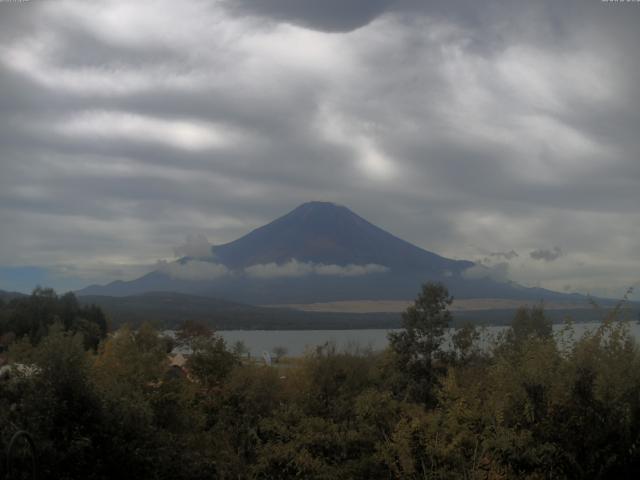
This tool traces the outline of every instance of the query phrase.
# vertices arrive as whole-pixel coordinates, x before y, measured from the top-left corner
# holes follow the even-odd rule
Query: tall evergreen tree
[[[427,283],[422,286],[422,290],[414,302],[403,314],[403,330],[389,334],[390,346],[395,355],[395,362],[399,370],[406,373],[406,392],[415,400],[431,406],[435,401],[433,390],[438,381],[439,375],[443,373],[444,367],[437,362],[442,355],[441,346],[444,339],[444,334],[452,318],[449,308],[453,300],[445,286],[439,283]]]

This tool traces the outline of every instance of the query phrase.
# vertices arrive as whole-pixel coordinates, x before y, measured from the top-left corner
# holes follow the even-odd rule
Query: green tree
[[[246,345],[242,340],[238,340],[233,344],[232,351],[232,352],[240,358],[246,356],[248,357],[250,353],[249,349]]]
[[[82,335],[64,330],[62,323],[54,323],[48,333],[36,347],[24,350],[25,341],[10,350],[11,358],[28,367],[20,376],[20,395],[14,399],[10,409],[14,423],[31,432],[37,443],[42,478],[79,478],[86,477],[87,472],[95,471],[99,462],[102,445],[102,430],[103,424],[100,400],[90,379],[90,357],[84,348]],[[5,391],[0,394],[5,401]]]
[[[283,357],[287,355],[288,351],[287,347],[281,346],[277,346],[273,348],[273,353],[275,357],[275,362],[278,363]]]
[[[106,317],[100,308],[94,305],[81,307],[76,297],[71,291],[59,297],[53,289],[37,287],[29,297],[13,299],[6,307],[0,315],[0,334],[9,332],[13,332],[17,338],[28,337],[32,344],[38,344],[47,334],[50,327],[56,322],[60,322],[64,330],[76,333],[81,333],[84,338],[85,348],[96,349],[100,341],[106,337],[108,328]]]
[[[517,310],[511,325],[510,334],[511,340],[518,344],[531,337],[536,337],[542,339],[547,339],[551,338],[553,333],[552,328],[552,321],[546,318],[543,305],[540,304],[532,307],[521,307]]]
[[[470,323],[466,323],[461,327],[456,329],[451,338],[454,351],[458,361],[464,364],[468,362],[473,356],[478,354],[479,350],[477,349],[476,344],[480,337],[480,333],[476,327]]]
[[[229,375],[233,368],[239,364],[239,360],[236,354],[227,350],[225,342],[222,337],[212,334],[210,337],[200,336],[192,338],[190,342],[190,347],[192,352],[187,361],[187,367],[203,385],[207,388],[220,385],[223,380]]]
[[[398,370],[406,373],[406,389],[412,398],[422,403],[430,405],[435,403],[434,388],[438,381],[438,377],[445,371],[442,362],[438,362],[442,356],[441,346],[444,339],[444,334],[452,318],[448,308],[453,300],[445,286],[439,283],[429,283],[423,285],[420,293],[414,302],[403,314],[403,330],[389,334],[390,347],[394,354],[395,365]]]

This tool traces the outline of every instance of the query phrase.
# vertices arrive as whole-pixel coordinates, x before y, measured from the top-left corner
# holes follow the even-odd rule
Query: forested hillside
[[[204,326],[187,322],[172,341],[146,325],[136,330],[125,327],[104,336],[99,308],[79,307],[70,296],[57,297],[52,291],[36,291],[30,298],[2,305],[0,321],[6,352],[0,355],[7,366],[28,365],[32,369],[4,368],[0,381],[0,423],[3,441],[17,428],[30,431],[37,445],[41,478],[78,479],[136,478],[174,479],[301,479],[535,479],[636,478],[640,470],[640,352],[625,323],[623,307],[612,310],[595,331],[575,339],[570,325],[554,335],[542,308],[520,309],[506,332],[480,349],[480,331],[469,325],[455,330],[452,349],[443,348],[443,334],[451,321],[449,293],[439,284],[427,284],[403,317],[403,329],[390,336],[390,347],[382,353],[363,350],[339,351],[327,344],[302,358],[283,358],[269,367],[246,356],[241,345],[230,346]],[[183,365],[168,353],[178,345],[192,352]]]
[[[107,314],[114,328],[126,324],[137,327],[146,322],[152,322],[157,329],[175,329],[185,320],[201,322],[217,330],[257,329],[264,330],[283,329],[295,329],[299,330],[316,329],[398,328],[400,321],[400,315],[396,313],[377,313],[373,314],[305,312],[284,308],[271,308],[248,305],[206,297],[168,292],[152,292],[144,294],[123,297],[97,296],[81,296],[78,301],[84,305],[97,305]]]

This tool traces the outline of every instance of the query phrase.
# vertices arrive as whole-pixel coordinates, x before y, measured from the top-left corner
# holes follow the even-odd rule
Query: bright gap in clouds
[[[56,127],[59,132],[70,137],[76,137],[119,138],[134,141],[163,143],[178,148],[197,151],[228,146],[234,141],[234,134],[214,124],[193,120],[168,120],[124,112],[106,111],[88,111],[75,114]]]
[[[362,139],[356,147],[360,158],[360,166],[366,176],[376,180],[391,180],[396,172],[393,163],[372,144],[372,142],[366,139]]]

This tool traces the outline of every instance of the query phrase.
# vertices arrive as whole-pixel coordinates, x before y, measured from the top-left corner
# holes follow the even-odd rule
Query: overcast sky
[[[0,1],[0,289],[29,290],[38,282],[63,290],[118,279],[131,279],[150,270],[160,260],[171,260],[187,235],[205,235],[212,244],[228,242],[309,200],[328,200],[346,205],[375,224],[419,246],[445,256],[481,262],[515,281],[559,290],[619,296],[640,279],[640,2],[603,2],[599,0],[529,2],[381,0],[78,1],[36,0],[13,2]]]

